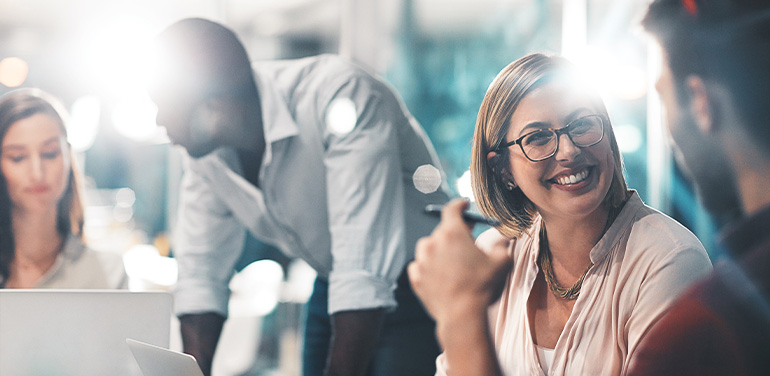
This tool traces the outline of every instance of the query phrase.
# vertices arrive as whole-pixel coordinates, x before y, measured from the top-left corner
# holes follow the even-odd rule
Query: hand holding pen
[[[454,200],[446,205],[442,213],[436,206],[427,208],[425,212],[434,215],[441,213],[442,217],[441,221],[431,235],[420,239],[416,245],[415,260],[408,266],[408,274],[414,290],[428,311],[437,321],[437,334],[442,345],[447,345],[448,336],[457,325],[465,325],[475,320],[486,322],[486,310],[491,303],[498,299],[511,266],[511,260],[508,253],[508,247],[504,245],[491,247],[485,252],[478,248],[468,227],[475,223],[483,223],[491,225],[500,225],[497,221],[467,211],[468,201]],[[466,314],[474,315],[469,318]]]
[[[471,212],[466,209],[462,213],[462,217],[465,221],[467,223],[471,225],[478,224],[485,224],[492,227],[496,227],[500,225],[499,221],[495,219],[487,217],[477,213]],[[425,212],[430,215],[440,217],[441,213],[445,206],[436,204],[432,204],[425,207]]]

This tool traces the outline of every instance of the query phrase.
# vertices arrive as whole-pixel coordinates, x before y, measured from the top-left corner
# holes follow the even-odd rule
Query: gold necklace
[[[593,262],[587,267],[575,284],[568,288],[562,287],[558,282],[554,274],[551,259],[551,254],[549,248],[544,223],[541,228],[540,237],[540,244],[541,250],[538,258],[538,262],[544,274],[545,280],[552,294],[558,298],[564,300],[575,300],[579,296],[582,284],[588,272],[593,265]]]
[[[541,223],[540,240],[540,252],[538,258],[538,263],[543,271],[545,279],[551,293],[558,298],[564,300],[574,300],[578,298],[584,280],[589,270],[594,264],[592,263],[586,268],[579,279],[571,287],[567,288],[560,285],[557,280],[554,273],[551,258],[551,253],[548,244],[547,236],[545,227],[545,223]],[[609,228],[625,202],[617,207],[612,208],[608,214],[607,222],[602,232],[602,236]]]

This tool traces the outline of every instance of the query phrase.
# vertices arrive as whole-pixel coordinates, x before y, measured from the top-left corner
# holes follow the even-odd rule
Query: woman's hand
[[[462,219],[461,214],[468,206],[468,201],[456,200],[447,205],[443,211],[441,222],[429,237],[422,238],[417,242],[415,260],[408,266],[408,274],[414,290],[439,325],[466,321],[472,317],[479,316],[485,320],[488,306],[498,299],[511,267],[511,261],[506,247],[496,247],[489,253],[485,253],[476,247],[470,231],[471,227]]]

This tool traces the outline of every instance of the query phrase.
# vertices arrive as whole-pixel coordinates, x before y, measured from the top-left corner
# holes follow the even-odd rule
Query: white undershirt
[[[537,352],[540,365],[545,375],[548,375],[550,367],[551,367],[553,360],[554,353],[554,349],[550,349],[535,345]]]

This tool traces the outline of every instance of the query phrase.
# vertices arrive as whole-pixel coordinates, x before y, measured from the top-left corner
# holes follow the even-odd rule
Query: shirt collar
[[[597,264],[604,260],[613,248],[613,245],[617,243],[617,239],[622,236],[633,220],[637,211],[644,205],[640,198],[635,190],[631,190],[632,194],[626,201],[620,212],[602,237],[592,250],[590,254],[591,262]]]
[[[299,128],[295,122],[288,108],[286,99],[273,78],[254,70],[254,78],[259,93],[262,115],[262,119],[266,142],[270,143],[299,134]]]
[[[767,206],[752,215],[728,225],[720,234],[719,243],[723,245],[733,256],[739,256],[744,252],[758,246],[762,241],[767,240],[770,235],[767,230],[770,229],[770,206]]]
[[[54,263],[44,275],[40,279],[37,283],[38,287],[44,286],[47,283],[59,273],[65,262],[72,263],[78,260],[83,254],[85,250],[85,246],[76,236],[69,234],[64,241],[63,249],[58,254]]]
[[[279,89],[277,84],[272,77],[260,73],[258,70],[254,69],[254,78],[258,91],[260,100],[262,123],[265,139],[265,147],[263,165],[270,164],[272,157],[272,144],[286,138],[299,135],[299,128],[295,122],[286,104],[287,102],[284,95]]]
[[[618,238],[622,236],[633,221],[637,212],[644,204],[638,194],[635,190],[631,190],[632,194],[626,201],[623,207],[613,222],[599,241],[592,249],[589,256],[593,264],[596,265],[604,260],[618,241]],[[542,223],[542,218],[538,214],[535,220],[535,224],[528,233],[534,243],[533,245],[539,251],[533,252],[531,261],[536,264],[540,248],[539,243],[539,234]]]

